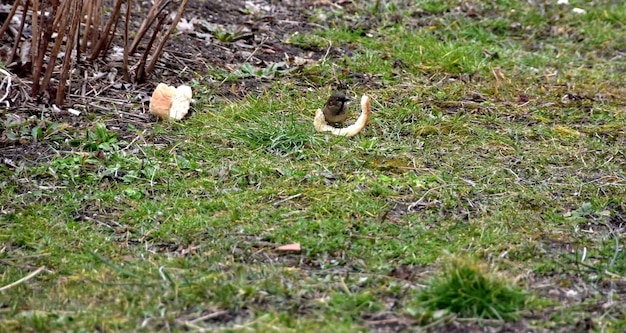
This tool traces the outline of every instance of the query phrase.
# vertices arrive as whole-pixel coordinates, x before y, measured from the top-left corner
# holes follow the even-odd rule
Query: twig
[[[33,38],[31,38],[31,48],[30,55],[31,65],[36,63],[37,52],[37,48],[38,36],[40,36],[39,25],[39,1],[33,1],[33,5],[31,21],[32,23],[31,31]],[[16,1],[16,3],[18,2],[20,1]],[[10,21],[10,17],[9,19],[8,21]]]
[[[54,66],[65,38],[67,24],[69,20],[66,15],[70,13],[71,9],[71,1],[67,1],[62,4],[60,12],[64,13],[63,17],[57,26],[57,22],[53,22],[52,27],[53,30],[58,31],[55,43],[52,49],[49,54],[48,66],[47,66],[42,83],[41,89],[45,91],[50,83],[53,72],[56,66]],[[71,58],[71,50],[65,49],[66,53],[65,57],[66,59]],[[70,38],[72,37],[68,37],[68,43]]]
[[[615,242],[615,249],[614,254],[610,262],[608,267],[611,268],[612,268],[615,263],[616,260],[620,250],[618,237],[617,233],[609,226],[609,228],[614,238]]]
[[[21,40],[24,29],[25,24],[30,2],[26,1],[24,5],[24,11],[22,16],[21,21],[17,35],[15,38],[15,42],[12,49],[11,54],[8,59],[8,62],[11,63],[15,58],[16,53]],[[10,21],[10,19],[6,21]]]
[[[39,16],[41,20],[41,33],[32,36],[36,43],[37,47],[33,50],[32,48],[30,52],[36,52],[35,61],[33,64],[33,83],[31,89],[31,96],[36,97],[40,91],[42,82],[40,78],[42,73],[45,56],[53,31],[53,14],[57,12],[58,6],[58,1],[55,1],[51,4],[46,1],[42,3],[49,6],[48,7],[44,6],[40,9],[43,12],[47,11],[51,13],[50,15],[43,15]],[[32,17],[36,16],[35,12]]]
[[[128,0],[126,7],[125,19],[124,28],[124,41],[123,64],[123,74],[125,81],[130,82],[129,68],[128,64],[129,50],[129,32],[130,14],[130,10],[132,6],[132,0]]]
[[[0,288],[0,292],[3,291],[7,290],[15,286],[27,281],[35,276],[45,269],[45,266],[41,266],[36,270],[32,272],[26,276],[10,284]]]
[[[211,329],[201,327],[193,323],[193,322],[176,319],[175,322],[176,322],[187,327],[188,328],[192,329],[196,332],[209,332],[213,330],[209,330]]]
[[[613,273],[607,270],[606,269],[604,273],[614,278],[616,278],[622,280],[626,280],[626,277]]]
[[[121,267],[114,264],[99,254],[94,252],[89,252],[94,258],[100,261],[111,268],[124,276],[124,277],[128,277],[137,278],[137,275]]]
[[[457,318],[456,314],[452,313],[442,317],[441,318],[426,325],[421,327],[424,331],[426,331],[439,325],[443,323],[451,322],[453,320]]]
[[[19,1],[15,1],[9,14],[6,18],[4,23],[0,29],[0,38],[1,38],[8,28],[11,22],[11,20],[15,14],[19,5],[20,5],[21,1],[17,0]]]
[[[203,321],[207,319],[210,319],[218,317],[228,313],[230,312],[227,310],[221,310],[219,311],[213,312],[209,314],[205,315],[189,321],[187,322],[194,324],[199,321]]]
[[[27,259],[38,258],[51,255],[51,253],[43,253],[39,254],[30,255],[15,257],[2,258],[1,257],[0,262],[17,261],[22,261]]]
[[[143,134],[144,136],[146,132],[145,128],[140,135],[135,136],[127,146],[122,149],[121,150],[121,151],[125,151],[131,148],[134,143],[141,138],[143,138]]]
[[[326,62],[326,59],[330,52],[332,47],[332,42],[331,40],[327,40],[329,44],[329,45],[324,56],[323,57],[321,62],[324,63]]]
[[[278,201],[273,205],[277,206],[283,203],[284,202],[292,200],[301,196],[302,196],[302,193],[298,193],[298,194],[293,195]]]
[[[432,188],[428,190],[416,201],[412,203],[407,207],[407,211],[412,211],[416,206],[420,205],[422,200],[432,191],[438,190],[447,187],[454,186],[458,186],[458,184],[447,184],[441,186]]]
[[[157,62],[159,59],[163,51],[163,49],[169,38],[169,37],[176,27],[182,16],[190,0],[182,0],[182,4],[179,7],[175,17],[172,21],[170,27],[158,44],[156,49],[153,54],[153,56],[146,68],[146,74],[151,75]],[[148,48],[146,52],[150,51]]]
[[[129,54],[133,54],[136,50],[141,40],[145,35],[150,26],[151,26],[158,17],[161,12],[168,6],[171,1],[169,0],[162,2],[162,0],[156,0],[151,8],[142,24],[134,38],[133,42],[130,47]],[[149,52],[149,50],[145,52]]]
[[[167,16],[165,13],[160,13],[157,21],[156,26],[143,54],[141,58],[137,67],[136,74],[136,78],[137,82],[143,82],[148,76],[146,68],[146,64],[148,55],[149,54],[153,44],[156,39],[161,27],[163,24]]]
[[[74,43],[80,41],[78,28],[79,26],[83,3],[82,1],[76,1],[72,10],[70,30],[66,43],[66,54],[63,60],[61,73],[56,98],[56,105],[61,106],[65,98],[65,92],[71,72],[73,57],[71,56]],[[79,58],[79,45],[76,45],[76,57]]]
[[[102,37],[94,47],[90,56],[89,59],[91,61],[95,60],[102,52],[103,56],[107,50],[106,45],[109,45],[111,39],[112,40],[115,33],[114,30],[112,33],[112,28],[115,23],[116,26],[119,15],[121,6],[124,0],[117,0],[105,27],[104,31],[102,33]]]
[[[6,76],[0,83],[0,88],[4,87],[6,82],[5,94],[0,98],[0,102],[3,102],[8,96],[10,92],[11,88],[11,74],[6,71],[2,69],[0,69],[0,73]],[[7,103],[8,105],[8,100]]]
[[[258,51],[263,45],[268,38],[269,37],[265,37],[258,45],[253,51],[244,61],[244,63],[248,62]]]

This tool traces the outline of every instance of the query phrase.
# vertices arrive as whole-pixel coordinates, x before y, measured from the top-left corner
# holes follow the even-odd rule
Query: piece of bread
[[[162,119],[166,119],[169,118],[179,120],[183,118],[188,112],[192,96],[191,87],[183,85],[176,88],[167,85],[163,83],[159,83],[155,89],[152,95],[149,106],[150,112]]]
[[[314,120],[314,125],[315,129],[319,132],[331,132],[331,134],[336,135],[342,136],[351,137],[359,133],[367,124],[369,120],[371,113],[371,109],[370,98],[364,94],[361,99],[361,113],[359,117],[355,123],[345,128],[336,128],[332,126],[328,125],[321,109],[317,109]]]

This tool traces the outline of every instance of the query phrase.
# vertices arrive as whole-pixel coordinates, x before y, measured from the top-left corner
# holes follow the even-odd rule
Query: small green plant
[[[243,31],[241,26],[237,27],[226,27],[210,23],[204,20],[200,20],[199,22],[205,29],[209,31],[212,36],[221,42],[227,43],[234,42],[238,40],[247,38],[252,36],[251,34]]]
[[[429,287],[422,292],[418,297],[421,306],[431,311],[444,310],[453,312],[462,317],[483,318],[493,318],[503,320],[513,320],[517,318],[517,312],[524,308],[527,301],[527,295],[525,291],[491,272],[484,266],[473,260],[455,258],[444,264],[442,273],[431,281]]]
[[[105,124],[100,123],[95,126],[93,130],[88,130],[86,133],[86,139],[83,145],[86,151],[96,151],[100,150],[108,152],[111,151],[115,151],[119,149],[119,143],[117,139],[117,135],[108,131]]]
[[[219,28],[212,32],[217,40],[227,43],[230,42],[234,42],[240,39],[242,39],[246,37],[247,36],[239,31],[230,31],[223,29],[219,29]]]
[[[584,220],[588,217],[594,212],[593,209],[592,204],[588,202],[584,202],[579,208],[574,211],[570,212],[564,214],[565,217],[573,220],[580,219]]]
[[[287,68],[285,62],[280,62],[276,63],[270,63],[267,67],[261,68],[256,67],[249,63],[242,64],[240,68],[231,75],[243,78],[247,77],[268,78],[273,78],[279,76],[284,75],[290,72],[292,70]]]
[[[321,49],[329,46],[329,41],[321,36],[308,34],[301,34],[296,32],[287,39],[286,43],[298,47],[306,49]]]

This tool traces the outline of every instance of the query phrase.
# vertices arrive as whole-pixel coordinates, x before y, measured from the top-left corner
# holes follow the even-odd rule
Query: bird
[[[348,113],[347,114],[348,107],[347,102],[352,100],[343,93],[339,92],[335,92],[329,97],[322,110],[326,121],[333,124],[342,124],[346,120]]]

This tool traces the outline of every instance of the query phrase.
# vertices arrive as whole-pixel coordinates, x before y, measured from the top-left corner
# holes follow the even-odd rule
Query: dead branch
[[[10,64],[21,54],[21,68],[30,68],[33,80],[30,93],[31,97],[37,97],[44,92],[54,92],[54,101],[60,106],[65,99],[67,89],[74,78],[90,77],[74,67],[83,59],[93,61],[108,54],[120,30],[122,40],[118,42],[124,49],[122,68],[126,82],[134,79],[129,72],[132,65],[130,59],[150,31],[150,36],[136,65],[137,71],[134,77],[136,81],[143,82],[152,74],[168,40],[181,18],[190,0],[183,0],[170,23],[167,9],[176,0],[155,0],[137,33],[133,34],[131,30],[131,21],[132,7],[135,2],[131,0],[116,0],[102,29],[103,15],[102,0],[15,0],[8,17],[0,29],[0,38],[12,38],[13,44],[7,59],[0,59]],[[24,31],[29,23],[33,34],[30,41],[24,40]],[[11,28],[11,20],[16,15],[21,16],[19,27]],[[9,28],[16,32],[9,37],[5,33]],[[125,3],[125,16],[121,17],[121,8]],[[23,59],[29,53],[29,59]],[[23,63],[30,62],[30,67]],[[123,31],[119,25],[124,24]]]
[[[154,68],[162,53],[163,49],[171,34],[176,27],[182,16],[188,4],[189,0],[183,0],[183,1],[177,12],[177,14],[170,26],[167,32],[160,41],[159,45],[158,45],[148,66],[146,71],[149,77],[152,73]]]
[[[12,8],[6,20],[3,25],[0,29],[0,37],[1,39],[8,28],[11,22],[11,19],[15,14],[19,5],[20,5],[20,1],[18,0],[16,0],[14,3]],[[27,2],[29,1],[27,0],[26,0]]]
[[[16,40],[20,40],[22,36],[26,20],[29,5],[30,1],[26,1],[24,5],[24,9],[21,22],[18,31],[16,38]],[[14,61],[16,52],[19,45],[18,43],[15,43],[10,54],[8,62],[10,63]]]
[[[66,52],[63,62],[59,84],[56,97],[56,105],[62,105],[65,98],[65,89],[70,77],[71,64],[73,60],[72,54],[72,50],[74,46],[74,42],[79,40],[78,29],[81,17],[80,16],[82,9],[82,1],[73,1],[74,6],[71,15],[71,24],[69,36],[67,37]],[[78,46],[76,49],[78,59]]]

